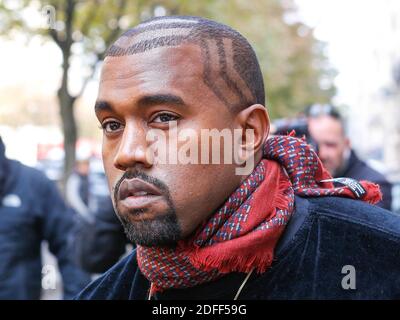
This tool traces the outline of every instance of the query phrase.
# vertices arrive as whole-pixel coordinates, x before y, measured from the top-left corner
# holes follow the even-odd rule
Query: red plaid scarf
[[[254,268],[259,273],[264,272],[272,263],[275,247],[294,209],[294,194],[310,197],[330,196],[356,197],[348,186],[334,188],[333,182],[320,182],[331,178],[330,174],[325,170],[316,154],[303,140],[288,136],[276,136],[267,140],[263,150],[264,158],[230,197],[198,230],[192,238],[179,241],[175,249],[163,247],[137,247],[137,259],[140,270],[153,285],[151,294],[171,288],[187,288],[217,279],[227,273],[234,272],[248,272]],[[359,182],[366,191],[363,200],[372,203],[378,202],[381,198],[379,187],[369,182]]]

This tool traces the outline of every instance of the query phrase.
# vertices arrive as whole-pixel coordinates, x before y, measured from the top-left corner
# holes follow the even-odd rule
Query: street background
[[[131,26],[150,17],[174,14],[200,15],[230,25],[247,37],[256,50],[264,74],[268,109],[272,120],[294,117],[313,103],[331,103],[339,107],[346,118],[348,133],[356,152],[374,168],[383,173],[395,186],[393,190],[393,206],[400,209],[400,0],[265,0],[243,1],[239,0],[169,1],[149,1],[66,0],[54,1],[0,0],[0,133],[7,147],[7,156],[42,170],[63,189],[65,179],[72,170],[76,158],[81,154],[89,154],[99,162],[101,146],[101,132],[93,111],[102,59],[106,47],[120,34]],[[57,275],[57,289],[43,290],[43,299],[60,299],[61,282]],[[44,264],[56,266],[56,262],[43,244]]]

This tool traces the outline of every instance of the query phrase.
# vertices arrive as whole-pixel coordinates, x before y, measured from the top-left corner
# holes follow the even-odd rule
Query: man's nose
[[[146,133],[144,128],[140,126],[130,126],[126,125],[121,140],[118,150],[114,158],[114,165],[117,169],[125,171],[130,168],[137,167],[135,166],[141,165],[149,169],[152,165],[149,153],[148,144],[146,140]]]

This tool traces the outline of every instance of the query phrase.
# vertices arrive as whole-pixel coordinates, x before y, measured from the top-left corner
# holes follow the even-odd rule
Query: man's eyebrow
[[[139,107],[149,107],[154,105],[165,104],[180,106],[185,106],[183,99],[178,96],[170,94],[153,94],[151,95],[146,95],[140,98],[137,103]],[[104,100],[98,100],[95,104],[94,109],[96,113],[103,111],[112,111],[114,110],[111,104]]]
[[[106,101],[102,100],[97,100],[94,107],[95,113],[102,111],[113,111],[111,104]]]
[[[155,94],[151,95],[147,95],[140,98],[138,102],[138,106],[148,107],[151,106],[161,104],[167,104],[179,106],[183,106],[186,105],[183,100],[183,99],[178,96],[171,94]]]

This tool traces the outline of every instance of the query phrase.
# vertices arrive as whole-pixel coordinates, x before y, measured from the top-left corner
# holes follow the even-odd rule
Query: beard
[[[150,219],[132,222],[125,217],[119,214],[118,215],[123,226],[126,235],[129,240],[135,244],[147,247],[158,247],[163,246],[170,247],[175,246],[177,242],[181,239],[181,230],[174,210],[170,209],[167,213],[150,220]]]
[[[161,181],[142,172],[135,170],[136,171],[125,172],[116,185],[114,192],[114,208],[117,215],[123,226],[127,238],[132,242],[139,245],[148,247],[159,246],[173,246],[182,238],[181,234],[182,234],[178,221],[174,204],[172,200],[167,186]],[[158,214],[154,219],[145,219],[132,222],[126,214],[121,214],[118,209],[118,192],[121,184],[124,179],[131,179],[133,178],[139,178],[149,183],[154,185],[163,192],[167,206],[162,214]],[[147,210],[145,209],[138,209],[128,213],[128,215],[133,215],[143,213]]]

